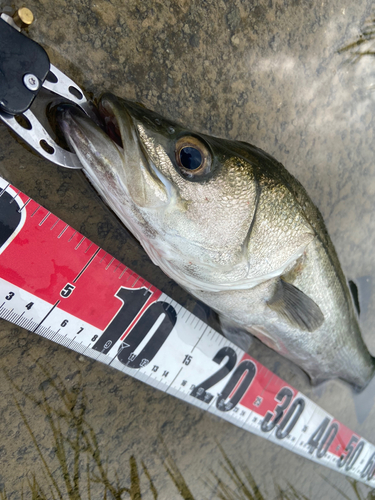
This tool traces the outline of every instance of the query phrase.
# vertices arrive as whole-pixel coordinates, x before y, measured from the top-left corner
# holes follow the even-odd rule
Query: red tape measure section
[[[118,261],[52,214],[0,178],[0,316],[64,345],[102,361],[157,388],[211,412],[241,427],[310,459],[351,476],[358,480],[374,484],[375,464],[375,447],[334,419],[306,397],[228,341]]]
[[[97,246],[48,211],[31,200],[23,210],[27,210],[27,217],[22,229],[1,254],[1,277],[28,292],[53,305],[60,300],[58,308],[77,317],[101,330],[105,328],[119,310],[119,301],[112,300],[121,286],[131,289],[145,288],[153,294],[153,300],[160,298],[161,292]],[[20,193],[17,197],[25,203],[29,199]]]

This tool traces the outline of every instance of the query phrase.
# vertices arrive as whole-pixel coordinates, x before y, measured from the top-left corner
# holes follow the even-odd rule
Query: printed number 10
[[[153,302],[144,312],[133,327],[120,347],[117,356],[120,362],[131,368],[139,368],[149,363],[154,357],[166,340],[176,324],[177,316],[175,309],[169,304],[165,302]],[[144,288],[136,289],[129,289],[122,287],[117,291],[115,296],[122,301],[122,306],[92,348],[106,355],[125,332],[139,312],[146,303],[152,293]],[[151,337],[139,353],[135,354],[135,352],[147,335],[154,327],[155,329]]]

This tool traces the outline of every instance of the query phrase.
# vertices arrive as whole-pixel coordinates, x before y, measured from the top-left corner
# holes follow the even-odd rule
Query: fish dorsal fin
[[[359,297],[358,288],[355,282],[351,280],[348,281],[350,291],[352,296],[353,301],[357,312],[358,316],[360,315],[360,308]]]
[[[274,295],[267,303],[269,307],[280,315],[292,325],[306,331],[312,332],[321,326],[324,320],[324,316],[318,305],[309,297],[303,292],[290,283],[280,279],[277,283],[276,289]]]

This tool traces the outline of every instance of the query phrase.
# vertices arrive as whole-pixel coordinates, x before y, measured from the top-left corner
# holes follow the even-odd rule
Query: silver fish
[[[105,201],[140,242],[154,263],[191,294],[218,312],[224,334],[241,347],[248,349],[250,333],[302,368],[314,384],[333,378],[345,380],[359,390],[364,388],[374,374],[375,364],[362,339],[350,292],[321,215],[300,183],[278,162],[259,148],[246,143],[220,139],[189,131],[136,104],[122,100],[110,94],[104,94],[100,101],[99,110],[107,125],[106,133],[86,117],[71,109],[60,110],[58,121],[71,147],[77,154],[90,181]]]

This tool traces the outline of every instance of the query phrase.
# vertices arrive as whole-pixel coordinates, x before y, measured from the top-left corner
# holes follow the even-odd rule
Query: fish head
[[[90,181],[107,203],[141,243],[152,260],[168,275],[190,291],[199,290],[219,291],[236,288],[248,288],[267,278],[271,274],[286,268],[290,260],[299,256],[312,237],[311,227],[294,213],[292,217],[293,224],[298,226],[291,247],[270,248],[265,252],[263,246],[268,244],[258,236],[267,230],[267,224],[276,218],[266,212],[270,210],[269,198],[276,197],[280,204],[280,210],[293,205],[295,212],[299,210],[290,192],[272,172],[266,160],[257,148],[238,142],[219,139],[190,131],[137,104],[116,97],[111,94],[103,94],[99,104],[99,110],[107,129],[102,130],[88,118],[68,108],[60,114],[59,123],[70,145],[77,154]],[[264,213],[263,219],[257,216],[261,205]]]

